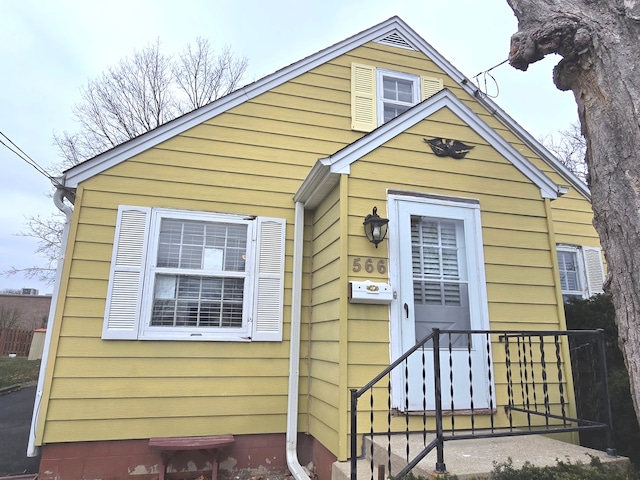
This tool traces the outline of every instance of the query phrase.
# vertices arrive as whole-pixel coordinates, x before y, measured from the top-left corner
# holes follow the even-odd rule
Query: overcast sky
[[[54,173],[52,165],[60,161],[52,134],[77,130],[71,107],[80,100],[80,88],[121,59],[159,39],[165,53],[176,54],[199,36],[208,38],[214,48],[229,45],[236,55],[248,57],[249,65],[245,83],[255,80],[397,14],[469,78],[507,59],[510,35],[517,30],[517,21],[505,0],[384,0],[118,0],[104,2],[81,0],[0,0],[0,130],[42,166]],[[0,273],[13,266],[23,268],[44,262],[34,254],[37,245],[34,240],[16,235],[25,229],[25,217],[39,214],[45,217],[56,210],[48,195],[51,190],[49,181],[0,145],[0,188],[2,203],[0,210]],[[572,93],[557,91],[552,82],[551,71],[558,58],[548,58],[522,73],[505,64],[491,72],[498,84],[499,96],[493,99],[536,138],[565,129],[578,119]],[[52,287],[17,275],[9,277],[0,275],[0,289],[38,288],[41,294],[52,292]],[[490,94],[496,91],[490,83]]]

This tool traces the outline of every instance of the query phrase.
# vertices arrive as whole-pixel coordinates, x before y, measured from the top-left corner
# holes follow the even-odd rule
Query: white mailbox
[[[349,302],[354,303],[379,304],[387,304],[391,303],[393,296],[391,286],[385,283],[378,283],[367,280],[368,281],[353,281],[349,282]]]

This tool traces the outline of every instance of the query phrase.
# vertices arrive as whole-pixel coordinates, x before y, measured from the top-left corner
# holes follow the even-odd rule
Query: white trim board
[[[500,136],[477,115],[451,92],[445,88],[436,94],[337,152],[332,156],[318,160],[294,197],[295,201],[305,202],[305,208],[312,208],[322,199],[321,194],[328,189],[322,187],[326,181],[335,184],[337,175],[349,173],[351,164],[424,119],[444,108],[448,108],[517,168],[524,175],[539,188],[543,198],[557,199],[561,188],[556,184]]]

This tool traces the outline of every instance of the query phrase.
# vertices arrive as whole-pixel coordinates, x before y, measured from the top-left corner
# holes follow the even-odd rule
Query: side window
[[[558,250],[558,260],[560,277],[561,289],[563,294],[563,298],[565,302],[571,298],[584,298],[584,290],[581,271],[578,261],[578,249],[574,250]]]
[[[209,213],[121,206],[118,215],[103,330],[103,339],[204,340],[281,340],[282,334],[285,223],[283,219],[253,218]]]
[[[602,293],[602,288],[604,280],[604,271],[600,249],[595,247],[588,247],[572,245],[558,245],[557,250],[560,281],[563,297],[565,302],[572,298],[588,298],[598,293]]]
[[[401,114],[416,104],[440,91],[443,87],[443,79],[383,69],[368,65],[352,63],[351,72],[351,117],[353,130],[368,132]]]

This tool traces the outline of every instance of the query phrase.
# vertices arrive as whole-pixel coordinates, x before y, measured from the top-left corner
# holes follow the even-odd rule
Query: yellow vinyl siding
[[[203,163],[196,169],[182,162],[179,154],[172,155],[178,168],[167,165],[148,168],[154,162],[143,155],[119,165],[84,183],[84,196],[75,204],[81,213],[71,260],[70,275],[52,384],[43,441],[47,443],[83,439],[84,432],[91,431],[94,439],[143,438],[155,435],[180,435],[173,427],[177,420],[185,421],[184,434],[244,433],[281,432],[285,431],[289,341],[271,344],[226,342],[162,342],[102,341],[100,337],[117,206],[122,203],[245,214],[281,216],[292,222],[291,195],[299,183],[286,178],[278,168],[250,175],[251,168],[209,176]],[[192,376],[209,387],[209,394],[183,389],[174,396],[157,396],[156,392],[171,384],[173,380]],[[244,391],[226,397],[210,386],[228,379],[244,385]],[[147,379],[154,379],[157,387],[138,399],[129,394],[132,378],[144,386]],[[111,382],[109,394],[91,391],[84,379]],[[292,232],[287,231],[286,260],[287,282],[290,283]],[[228,416],[246,418],[231,429],[217,419]],[[253,379],[272,378],[269,389],[254,390]],[[288,323],[291,294],[286,290],[284,320]],[[210,417],[205,431],[202,426],[189,429],[204,416]],[[116,414],[109,401],[115,402],[126,415]],[[256,395],[266,395],[265,402],[255,402]],[[154,418],[156,425],[149,429],[148,417]],[[150,404],[144,413],[137,405]],[[254,407],[249,409],[248,399],[253,399]],[[60,391],[57,382],[61,382],[65,389]],[[126,432],[121,438],[113,432]],[[165,149],[171,146],[170,140],[163,145]],[[105,422],[112,426],[100,430]],[[84,411],[91,412],[90,416],[80,415]],[[283,334],[288,340],[288,327]]]
[[[596,232],[592,225],[592,212],[590,202],[581,194],[571,187],[568,193],[551,202],[556,242],[599,247],[600,243]],[[493,117],[482,111],[481,107],[474,102],[467,104],[506,140],[512,144],[516,149],[553,181],[559,185],[568,186],[568,182],[564,179],[551,167],[535,154],[512,133]],[[461,95],[457,91],[455,95]]]
[[[322,442],[329,450],[337,452],[340,423],[338,398],[343,387],[340,383],[340,328],[341,256],[340,189],[336,187],[313,212],[308,213],[313,222],[312,237],[312,277],[309,349],[309,433]]]
[[[368,244],[355,242],[362,234],[362,218],[373,205],[377,205],[381,215],[386,217],[386,193],[388,188],[400,190],[477,198],[480,203],[483,233],[490,328],[516,329],[521,327],[553,330],[561,328],[556,293],[556,286],[544,202],[538,189],[512,165],[448,111],[440,111],[396,137],[351,165],[350,180],[351,192],[349,227],[352,256],[387,256],[388,242],[383,242],[377,252]],[[358,327],[350,330],[349,341],[350,366],[349,384],[360,387],[388,364],[388,334],[379,336],[361,334],[369,329],[377,331],[378,315],[383,322],[388,314],[387,306],[351,305],[349,314],[350,322],[358,320]],[[456,136],[446,136],[477,146],[462,160],[436,157],[422,139],[434,136],[434,126],[442,119],[456,131]],[[379,387],[374,395],[374,402],[381,410],[377,417],[384,417],[387,396],[386,389]],[[506,402],[505,378],[495,376],[499,405]],[[502,345],[494,344],[494,362],[500,362]],[[499,411],[496,422],[506,424],[506,417]],[[419,429],[421,420],[411,418],[410,423]],[[399,420],[392,428],[405,429]],[[378,418],[374,422],[385,423],[387,418]],[[563,374],[566,382],[568,371],[565,367]],[[371,359],[379,361],[377,366]]]
[[[203,412],[200,416],[163,419],[153,418],[119,419],[106,418],[88,421],[75,421],[71,423],[66,419],[62,421],[48,421],[44,442],[48,443],[57,442],[56,438],[64,438],[71,442],[77,442],[155,437],[160,436],[202,436],[209,435],[213,432],[250,431],[255,434],[282,432],[280,427],[286,420],[286,414],[268,415],[230,415],[213,416],[208,412]]]
[[[154,398],[176,398],[181,396],[185,391],[189,391],[192,397],[210,397],[212,389],[221,395],[235,397],[243,395],[253,395],[257,392],[281,391],[286,388],[287,379],[280,377],[271,377],[267,371],[264,376],[252,378],[250,392],[248,392],[246,378],[231,376],[220,378],[208,378],[204,376],[191,377],[181,376],[173,378],[171,382],[167,382],[163,377],[145,377],[145,381],[141,382],[138,378],[106,378],[86,377],[82,380],[83,398],[103,399],[120,398],[119,389],[125,388],[130,398],[146,398],[150,396]],[[78,385],[75,378],[58,378],[52,395],[60,399],[78,399],[77,389]]]

